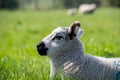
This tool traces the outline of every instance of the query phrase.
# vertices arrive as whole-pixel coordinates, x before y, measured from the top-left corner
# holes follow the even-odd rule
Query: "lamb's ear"
[[[70,25],[68,33],[70,38],[71,39],[72,39],[78,35],[78,33],[80,26],[80,22],[78,21],[76,21]]]
[[[80,37],[84,34],[84,30],[83,29],[79,29],[78,33],[77,34],[78,39]]]

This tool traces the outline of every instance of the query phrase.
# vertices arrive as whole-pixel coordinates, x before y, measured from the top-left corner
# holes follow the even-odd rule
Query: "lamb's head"
[[[70,49],[73,48],[75,47],[73,46],[77,46],[78,43],[74,41],[79,41],[80,44],[79,37],[82,35],[83,31],[83,30],[78,27],[80,27],[80,23],[77,21],[76,21],[69,26],[71,27],[59,27],[54,30],[53,31],[53,32],[43,39],[37,46],[38,53],[41,55],[46,55],[50,57],[54,56],[59,53],[65,52]],[[72,44],[74,43],[75,45]]]

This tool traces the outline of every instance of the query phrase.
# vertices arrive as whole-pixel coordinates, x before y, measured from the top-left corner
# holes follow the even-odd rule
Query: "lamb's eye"
[[[56,35],[52,40],[62,40],[63,38],[64,37],[60,35]]]

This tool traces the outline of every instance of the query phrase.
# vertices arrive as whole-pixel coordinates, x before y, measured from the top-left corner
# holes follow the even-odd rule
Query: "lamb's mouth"
[[[40,42],[37,46],[37,50],[40,55],[42,56],[47,55],[48,48],[46,48],[44,43],[42,42]]]

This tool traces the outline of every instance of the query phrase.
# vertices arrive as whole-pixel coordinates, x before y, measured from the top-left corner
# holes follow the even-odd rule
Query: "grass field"
[[[67,26],[76,20],[80,21],[81,23],[81,28],[83,28],[85,32],[82,38],[81,39],[84,44],[85,49],[85,53],[93,55],[101,56],[106,57],[120,57],[120,9],[114,8],[106,8],[102,9],[98,9],[94,14],[86,15],[81,15],[77,14],[74,16],[69,16],[67,15],[65,10],[47,11],[11,11],[3,10],[5,11],[0,10],[0,80],[49,80],[49,74],[50,70],[49,61],[50,59],[47,57],[43,57],[39,56],[36,50],[36,46],[39,41],[47,35],[55,28],[58,26]]]

